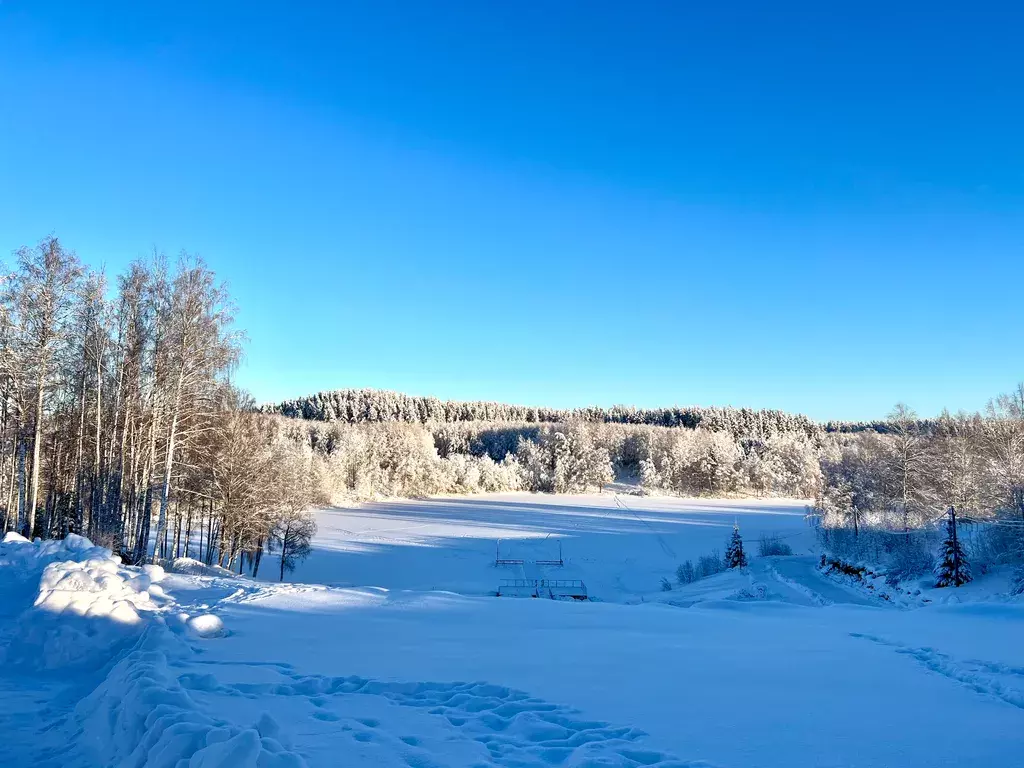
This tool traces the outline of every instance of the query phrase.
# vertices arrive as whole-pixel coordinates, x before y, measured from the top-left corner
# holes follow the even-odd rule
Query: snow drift
[[[279,740],[278,727],[269,717],[261,717],[250,729],[229,725],[203,712],[181,686],[172,669],[171,659],[188,659],[196,653],[189,640],[218,637],[226,633],[221,618],[207,612],[191,617],[166,596],[159,584],[166,578],[165,570],[158,565],[126,566],[111,551],[73,534],[61,541],[31,541],[9,532],[0,544],[0,571],[6,583],[23,586],[26,608],[15,620],[1,661],[31,669],[58,671],[64,676],[81,676],[84,686],[88,671],[101,670],[103,679],[76,706],[69,723],[69,741],[93,755],[95,764],[133,766],[209,768],[295,768],[305,765],[302,758],[285,748]],[[34,600],[28,585],[38,577]]]

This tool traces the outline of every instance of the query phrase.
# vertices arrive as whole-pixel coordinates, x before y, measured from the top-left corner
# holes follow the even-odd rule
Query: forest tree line
[[[778,410],[723,407],[687,407],[643,408],[621,405],[606,408],[595,406],[571,409],[560,409],[480,401],[446,401],[434,397],[414,396],[386,390],[362,389],[340,389],[262,406],[262,411],[301,419],[352,424],[398,422],[426,424],[432,423],[483,422],[492,423],[557,424],[575,421],[672,427],[701,428],[711,431],[726,431],[735,436],[767,437],[774,434],[795,432],[810,436],[821,428],[807,417]]]

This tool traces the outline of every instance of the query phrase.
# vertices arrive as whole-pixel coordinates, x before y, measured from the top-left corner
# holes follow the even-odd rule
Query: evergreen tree
[[[748,562],[739,530],[738,525],[735,525],[725,555],[725,564],[727,568],[740,568],[748,566]]]
[[[941,558],[936,570],[936,586],[941,588],[951,586],[958,587],[972,580],[970,566],[964,553],[958,535],[955,508],[951,507],[949,511],[949,517],[946,524],[947,534],[942,546]]]

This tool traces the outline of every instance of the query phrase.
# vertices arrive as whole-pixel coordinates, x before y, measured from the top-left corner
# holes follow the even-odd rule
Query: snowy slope
[[[325,514],[319,547],[296,583],[277,584],[217,575],[144,573],[109,562],[109,554],[56,549],[37,559],[0,551],[0,633],[25,639],[38,624],[71,619],[47,608],[49,591],[61,584],[93,596],[68,598],[67,606],[130,600],[139,621],[117,622],[118,631],[76,634],[77,642],[108,661],[83,666],[59,654],[52,670],[27,658],[0,667],[0,723],[5,765],[268,766],[576,766],[947,767],[1014,767],[1024,746],[1024,604],[1006,601],[899,610],[820,576],[811,557],[754,559],[748,572],[729,572],[663,594],[656,581],[678,561],[722,546],[735,517],[751,540],[762,525],[810,548],[800,504],[624,499],[634,513],[598,496],[569,499],[519,495],[379,505]],[[602,600],[586,603],[486,597],[495,576],[492,531],[549,552],[550,538],[561,537],[570,566],[602,592]],[[90,579],[41,579],[46,562],[64,557],[93,569]],[[81,629],[110,620],[86,611]],[[58,566],[51,570],[74,574],[83,568]]]

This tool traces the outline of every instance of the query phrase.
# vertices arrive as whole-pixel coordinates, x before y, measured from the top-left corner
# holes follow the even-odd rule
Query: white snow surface
[[[7,649],[0,673],[0,763],[18,766],[402,766],[688,766],[983,768],[1018,765],[1024,744],[1024,604],[980,582],[954,599],[899,604],[820,574],[801,502],[695,500],[508,494],[384,503],[320,512],[313,555],[283,585],[190,568],[193,574],[130,568],[82,538],[34,543],[9,536],[0,547],[0,646]],[[798,556],[752,559],[749,570],[731,571],[665,592],[658,585],[682,560],[722,549],[736,521],[753,555],[760,533],[784,535]],[[493,597],[499,578],[583,579],[594,600],[585,602]],[[260,577],[273,578],[277,564],[265,558]],[[561,539],[563,566],[535,564],[556,557]],[[524,563],[495,566],[495,554]]]

